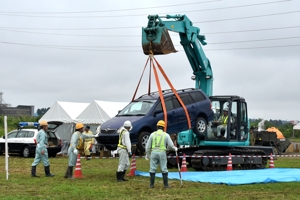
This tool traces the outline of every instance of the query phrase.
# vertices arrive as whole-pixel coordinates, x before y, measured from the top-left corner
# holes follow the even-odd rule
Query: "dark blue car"
[[[100,133],[96,139],[99,144],[104,145],[109,150],[115,150],[117,147],[119,135],[118,130],[122,127],[124,122],[128,119],[132,124],[133,128],[130,132],[130,137],[132,144],[137,144],[138,149],[143,152],[148,139],[151,133],[156,130],[156,125],[159,120],[164,119],[164,115],[159,96],[159,92],[155,92],[143,95],[133,101],[129,104],[117,115],[102,124],[100,129]],[[208,122],[212,121],[214,114],[211,108],[211,100],[199,89],[188,88],[186,89],[176,90],[185,105],[188,111],[194,133],[198,135],[204,135],[207,130],[207,126]],[[167,112],[167,120],[168,118],[167,127],[167,133],[172,134],[176,134],[182,131],[188,130],[188,125],[186,116],[184,110],[177,99],[172,90],[163,90],[163,94]]]

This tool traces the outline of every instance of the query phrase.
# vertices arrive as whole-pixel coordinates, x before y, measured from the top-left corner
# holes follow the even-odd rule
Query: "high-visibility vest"
[[[124,133],[128,130],[124,129],[120,132],[119,136],[119,140],[118,147],[120,147],[126,149],[126,146],[122,145],[122,141]]]
[[[221,115],[221,123],[222,125],[226,125],[228,117],[227,115],[225,118],[224,114],[222,117]]]
[[[162,151],[166,151],[165,142],[164,142],[166,135],[166,133],[159,129],[159,130],[153,133],[154,134],[152,138],[152,152],[153,150],[156,151],[154,150]]]

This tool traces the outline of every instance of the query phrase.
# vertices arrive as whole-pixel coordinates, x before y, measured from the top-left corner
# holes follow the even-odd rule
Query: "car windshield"
[[[142,116],[147,114],[153,106],[156,101],[157,100],[146,100],[142,101],[134,101],[132,102],[121,111],[117,116]]]

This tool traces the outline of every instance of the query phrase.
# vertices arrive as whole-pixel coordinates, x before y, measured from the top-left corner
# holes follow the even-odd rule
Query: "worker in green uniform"
[[[31,176],[34,177],[38,177],[36,174],[36,166],[42,161],[43,163],[46,176],[47,177],[52,177],[55,175],[50,173],[50,165],[49,161],[47,148],[48,142],[48,138],[46,132],[48,129],[48,125],[47,121],[42,121],[39,123],[39,127],[40,129],[37,135],[36,141],[37,143],[36,148],[36,152],[34,162],[32,163]]]
[[[217,137],[222,138],[227,138],[227,126],[228,116],[228,112],[229,112],[227,107],[223,109],[223,114],[218,120],[220,124],[221,125],[217,126]],[[230,119],[230,123],[234,123],[234,119],[232,116]],[[224,136],[221,135],[221,131],[223,130],[225,131]]]
[[[73,134],[71,138],[70,145],[68,149],[68,167],[66,173],[64,177],[65,178],[73,179],[73,167],[76,166],[78,151],[79,146],[83,145],[83,140],[87,138],[95,138],[95,135],[91,134],[84,134],[83,131],[84,125],[81,123],[77,123],[75,127],[76,131]]]
[[[149,188],[154,188],[155,177],[157,166],[160,165],[160,167],[162,174],[163,178],[164,188],[171,188],[168,184],[168,178],[167,159],[167,155],[166,153],[167,149],[177,151],[177,147],[175,147],[171,139],[169,134],[163,131],[165,126],[165,122],[163,120],[159,120],[157,124],[157,131],[151,133],[146,145],[146,155],[145,159],[148,160],[150,157],[150,184]]]

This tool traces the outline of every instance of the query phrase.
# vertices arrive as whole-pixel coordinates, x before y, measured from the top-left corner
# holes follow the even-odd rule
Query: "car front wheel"
[[[25,146],[22,151],[22,156],[26,158],[30,157],[30,150],[28,146]]]
[[[145,131],[141,132],[141,133],[138,138],[138,148],[141,152],[145,152],[146,145],[148,140],[150,136],[150,133],[146,131]]]
[[[202,117],[198,117],[196,121],[194,129],[195,133],[199,136],[205,136],[207,129],[207,121]]]

